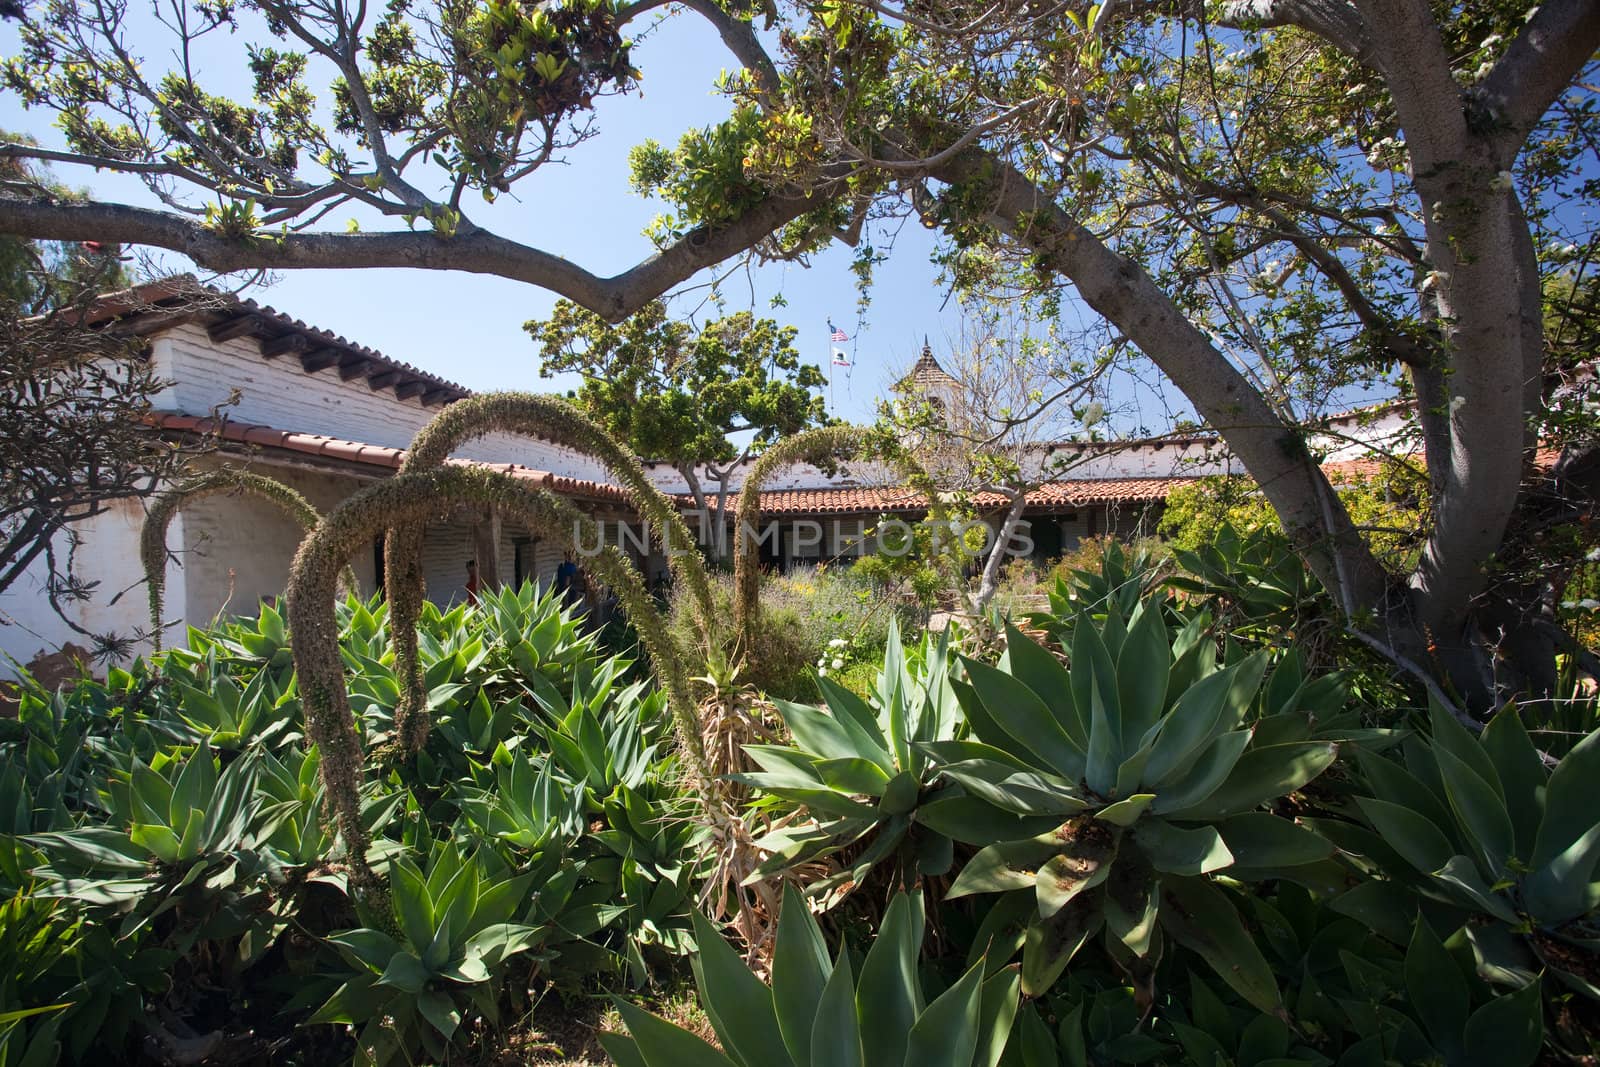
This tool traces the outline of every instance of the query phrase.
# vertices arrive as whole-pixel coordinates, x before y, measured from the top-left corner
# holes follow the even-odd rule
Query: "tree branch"
[[[1600,46],[1600,3],[1595,0],[1545,0],[1473,93],[1479,106],[1504,129],[1495,137],[1504,154],[1503,161],[1508,166],[1537,122],[1571,84]]]
[[[824,198],[816,194],[800,196],[769,196],[728,226],[694,229],[673,245],[616,276],[602,278],[560,256],[481,230],[447,239],[431,232],[343,233],[296,233],[233,238],[173,213],[128,205],[0,198],[0,232],[48,240],[109,242],[159,247],[183,254],[202,266],[222,273],[247,269],[371,268],[428,268],[491,274],[544,287],[615,322],[699,272],[749,248],[764,236],[821,204]]]

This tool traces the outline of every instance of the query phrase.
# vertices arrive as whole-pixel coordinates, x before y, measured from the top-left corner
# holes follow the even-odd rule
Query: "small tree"
[[[640,455],[668,462],[683,476],[701,514],[709,513],[705,479],[715,484],[715,550],[724,556],[729,479],[739,466],[774,441],[828,421],[819,388],[826,382],[817,366],[802,363],[793,344],[796,330],[743,312],[709,323],[697,332],[689,324],[669,319],[664,304],[655,301],[618,325],[566,301],[558,301],[549,320],[528,322],[525,327],[541,346],[544,376],[573,371],[584,378],[573,398],[586,413]]]
[[[70,617],[69,605],[92,597],[96,586],[74,574],[73,559],[78,542],[73,527],[124,500],[143,497],[177,472],[187,455],[153,435],[145,419],[164,383],[153,375],[139,340],[93,325],[91,307],[98,293],[128,284],[129,277],[114,247],[89,247],[0,237],[0,469],[6,472],[0,483],[0,592],[5,592],[43,561],[43,594],[67,625],[92,641],[97,654],[116,655],[127,644],[124,635],[90,633]],[[11,161],[0,161],[0,188],[43,190],[65,198],[72,194],[51,184],[47,176]]]
[[[940,491],[957,503],[995,494],[1003,501],[998,527],[986,550],[977,589],[968,593],[967,604],[973,615],[982,615],[997,592],[1003,564],[1021,527],[1029,493],[1061,477],[1084,459],[1086,450],[1080,436],[1102,420],[1105,406],[1094,398],[1108,363],[1101,357],[1077,355],[1049,324],[1039,330],[1025,315],[1012,310],[971,305],[960,347],[945,368],[934,363],[927,347],[921,363],[896,386],[900,397],[880,404],[878,435],[897,440],[916,457]]]

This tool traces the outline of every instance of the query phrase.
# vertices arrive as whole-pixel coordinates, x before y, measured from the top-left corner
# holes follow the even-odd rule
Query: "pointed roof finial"
[[[925,334],[924,345],[921,355],[905,378],[896,386],[900,388],[913,387],[943,386],[955,383],[956,379],[944,370],[933,355],[930,342]]]

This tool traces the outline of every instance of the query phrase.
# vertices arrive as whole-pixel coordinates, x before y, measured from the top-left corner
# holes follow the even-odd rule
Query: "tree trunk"
[[[1007,545],[1021,523],[1027,500],[1027,489],[1009,490],[1012,495],[980,579],[979,589],[972,603],[973,614],[981,617],[991,602],[998,589],[1000,575],[1007,557]]]

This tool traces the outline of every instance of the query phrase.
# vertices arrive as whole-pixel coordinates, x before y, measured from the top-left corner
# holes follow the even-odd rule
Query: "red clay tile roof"
[[[280,430],[265,426],[172,413],[154,413],[148,418],[152,426],[165,431],[216,435],[225,441],[287,451],[389,470],[397,470],[405,458],[405,450],[306,433]],[[451,458],[451,463],[492,469],[563,494],[610,501],[628,501],[628,493],[619,486],[561,475],[516,464],[485,463]]]
[[[876,514],[926,511],[927,503],[923,495],[903,487],[836,487],[830,488],[764,491],[761,495],[761,510],[764,515],[839,514]],[[1146,503],[1164,500],[1172,488],[1196,480],[1192,478],[1118,478],[1049,483],[1029,493],[1029,507],[1074,507],[1095,504]],[[981,510],[1002,507],[1007,501],[997,493],[978,493],[968,497],[969,503]]]
[[[101,296],[85,316],[92,325],[118,321],[141,333],[152,333],[187,322],[199,322],[218,339],[241,337],[265,346],[263,359],[282,355],[297,356],[307,373],[336,368],[348,378],[363,377],[373,390],[392,389],[400,397],[420,396],[426,404],[446,403],[472,395],[465,387],[290,316],[250,299],[202,285],[191,275],[178,275]]]

